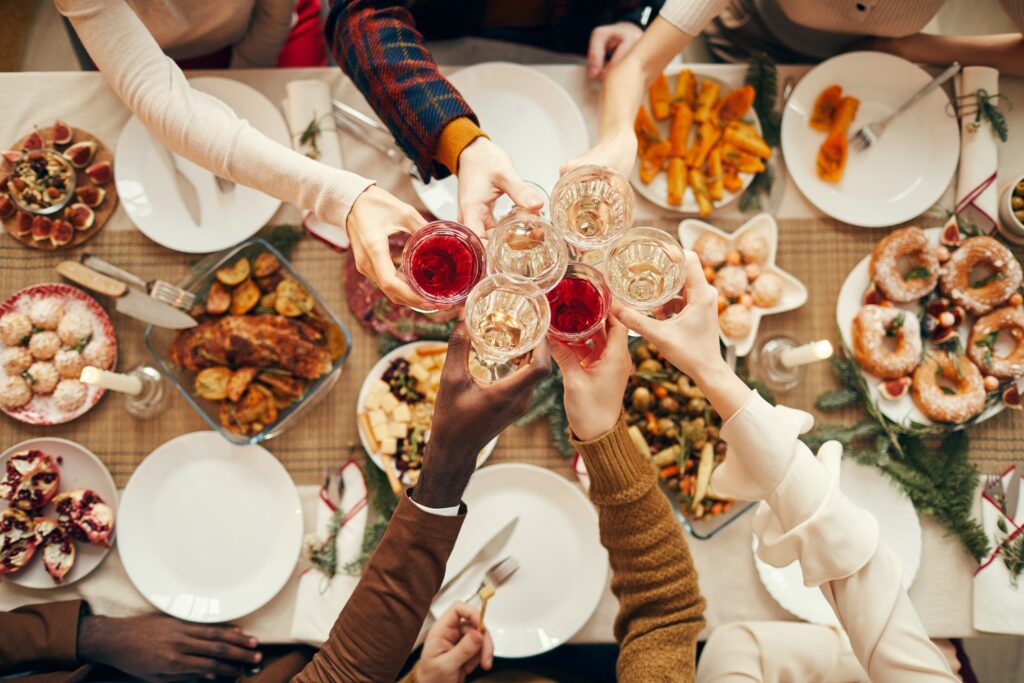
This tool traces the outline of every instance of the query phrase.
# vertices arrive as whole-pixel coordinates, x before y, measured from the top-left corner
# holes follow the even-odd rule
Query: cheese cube
[[[378,425],[385,424],[387,421],[386,413],[382,410],[377,409],[368,411],[368,418],[371,425],[375,427]]]
[[[371,393],[367,398],[365,404],[365,409],[369,411],[376,410],[380,408],[381,400],[382,395],[378,394]]]
[[[410,409],[408,404],[404,403],[399,403],[392,413],[392,417],[394,421],[404,423],[409,423],[412,418]]]
[[[381,408],[385,413],[390,413],[396,409],[400,402],[393,394],[389,393],[381,399]]]
[[[369,394],[370,395],[382,396],[390,393],[390,387],[386,381],[378,379],[373,384],[370,389]]]
[[[430,373],[426,367],[417,361],[416,363],[410,364],[409,375],[418,381],[424,381],[429,377]]]
[[[391,437],[387,437],[380,440],[381,446],[381,453],[387,455],[395,455],[397,451],[397,440]]]
[[[408,430],[408,426],[404,423],[394,422],[389,425],[389,437],[397,439],[402,439],[406,438]]]
[[[390,428],[388,422],[376,424],[370,424],[370,430],[374,439],[379,443],[383,441],[383,439],[390,437]]]

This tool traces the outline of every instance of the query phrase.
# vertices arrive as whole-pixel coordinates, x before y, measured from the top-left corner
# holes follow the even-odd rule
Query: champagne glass
[[[627,232],[609,249],[603,268],[610,288],[615,297],[625,305],[643,312],[651,312],[665,304],[679,293],[686,276],[685,256],[678,242],[662,230],[650,227],[636,227]]]
[[[631,225],[636,203],[635,195],[626,178],[611,169],[590,165],[578,167],[562,176],[552,191],[551,208],[552,220],[568,242],[581,251],[589,251],[606,247],[619,238]]]
[[[603,328],[609,310],[610,292],[600,271],[586,264],[573,262],[569,265],[562,280],[546,295],[551,311],[551,325],[549,333],[552,337],[566,343],[576,345],[585,344],[592,336]]]
[[[506,273],[519,275],[533,282],[545,293],[560,281],[569,263],[568,248],[562,236],[549,220],[534,212],[522,209],[514,209],[489,232],[486,250],[488,273]]]
[[[402,269],[413,291],[440,309],[451,307],[465,301],[472,289],[484,276],[485,266],[485,249],[480,239],[468,228],[458,223],[447,221],[436,221],[427,224],[410,236],[404,248],[402,259]]]
[[[550,323],[550,308],[543,292],[533,282],[519,275],[500,273],[483,278],[471,291],[465,305],[465,320],[478,362],[488,373],[487,379],[493,381],[514,371],[516,366],[514,360],[530,352],[542,341]]]

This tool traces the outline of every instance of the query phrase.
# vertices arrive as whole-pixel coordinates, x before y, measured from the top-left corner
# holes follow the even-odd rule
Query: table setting
[[[1024,366],[1012,361],[1021,337],[1020,244],[1024,239],[1020,114],[1004,108],[1009,136],[979,111],[1024,94],[1024,80],[967,66],[890,121],[862,151],[845,138],[888,116],[942,72],[879,53],[854,52],[808,67],[724,65],[674,65],[656,82],[637,117],[638,159],[632,177],[589,166],[559,177],[560,164],[585,152],[596,138],[597,98],[581,67],[485,63],[447,73],[518,168],[548,198],[541,212],[503,209],[487,245],[457,221],[455,178],[423,183],[350,81],[335,68],[188,73],[194,89],[236,112],[265,134],[325,164],[358,172],[426,212],[429,223],[412,237],[392,236],[392,257],[414,290],[439,311],[400,310],[355,271],[344,229],[212,173],[164,149],[94,74],[37,74],[40,84],[70,93],[30,111],[16,102],[0,103],[0,138],[18,141],[4,171],[44,149],[78,181],[50,218],[0,198],[7,235],[0,242],[0,350],[3,354],[0,472],[18,472],[0,484],[0,609],[71,597],[87,599],[98,614],[125,615],[157,610],[198,624],[234,621],[266,643],[323,643],[404,490],[417,480],[455,312],[463,308],[473,347],[471,369],[482,382],[502,377],[547,336],[585,345],[606,320],[613,299],[663,316],[685,280],[681,249],[697,251],[707,279],[718,289],[723,354],[758,392],[814,414],[818,424],[806,443],[843,442],[842,490],[879,520],[883,539],[899,551],[909,594],[933,638],[1024,632],[1000,605],[1020,603],[1020,480],[1020,392]],[[464,499],[470,509],[427,623],[460,598],[484,606],[497,657],[539,655],[567,642],[611,642],[616,607],[585,468],[568,439],[559,375],[541,382],[525,417],[482,449]],[[722,498],[709,485],[711,473],[729,454],[717,417],[698,388],[641,338],[630,340],[635,368],[622,403],[631,438],[651,463],[686,535],[708,604],[708,629],[736,620],[836,620],[820,593],[802,586],[798,564],[777,570],[758,559],[751,529],[753,503]],[[872,334],[888,361],[906,350],[898,369],[873,365]],[[457,264],[442,282],[433,277],[440,253]],[[0,74],[6,88],[29,87],[27,74]],[[972,407],[951,417],[943,408],[966,395]],[[963,260],[960,286],[938,271]],[[837,121],[844,137],[837,167],[831,146]],[[634,276],[645,269],[659,273],[654,283]],[[885,241],[906,229],[905,244]]]

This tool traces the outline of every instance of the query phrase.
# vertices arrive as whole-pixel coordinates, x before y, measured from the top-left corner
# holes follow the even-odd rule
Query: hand
[[[530,407],[534,386],[550,372],[550,356],[544,342],[532,352],[530,359],[510,375],[486,384],[480,383],[470,374],[469,365],[471,343],[464,323],[460,323],[452,333],[435,404],[430,438],[426,447],[420,476],[412,497],[422,505],[436,509],[458,505],[469,479],[475,469],[477,455],[483,447]]]
[[[603,79],[608,70],[622,59],[625,55],[640,39],[643,35],[643,30],[634,23],[625,21],[596,27],[590,35],[588,54],[588,77],[595,79]]]
[[[351,244],[357,270],[372,281],[394,302],[423,309],[430,308],[429,303],[413,292],[408,283],[398,275],[391,254],[388,239],[391,234],[398,232],[412,233],[427,223],[419,212],[386,191],[371,185],[355,201],[348,216],[346,228]]]
[[[627,382],[632,370],[632,361],[629,353],[627,328],[615,318],[609,318],[606,327],[607,340],[593,349],[582,346],[571,346],[553,339],[551,354],[561,370],[563,376],[565,409],[572,432],[580,439],[585,441],[594,439],[610,431],[616,426],[622,410],[621,399],[625,392]],[[619,397],[618,402],[612,397]]]
[[[580,166],[591,165],[613,169],[628,178],[636,161],[637,149],[637,142],[634,132],[631,128],[602,138],[594,147],[582,156],[564,163],[559,170],[562,175]]]
[[[86,662],[108,665],[133,676],[147,680],[176,680],[204,676],[210,680],[218,676],[238,676],[262,660],[257,640],[233,626],[223,625],[207,626],[183,622],[167,616],[151,614],[142,616],[123,618],[88,616],[82,618],[79,625],[77,649],[79,659]]]
[[[462,683],[467,675],[478,666],[489,671],[493,664],[493,642],[489,633],[483,631],[478,611],[461,602],[457,602],[436,621],[427,633],[417,670],[416,679],[422,683]]]
[[[493,226],[495,219],[492,212],[495,201],[506,193],[516,205],[527,209],[539,210],[545,201],[527,184],[520,178],[507,154],[486,137],[478,137],[460,153],[458,167],[458,199],[461,222],[483,238],[486,229]]]

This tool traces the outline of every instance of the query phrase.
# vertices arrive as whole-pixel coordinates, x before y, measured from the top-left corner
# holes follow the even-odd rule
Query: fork
[[[960,71],[961,67],[958,62],[954,62],[951,66],[912,96],[894,112],[886,117],[862,127],[848,139],[849,144],[857,151],[864,151],[878,141],[888,124],[898,116],[910,108],[935,89],[953,77]]]
[[[481,582],[479,587],[462,602],[468,603],[481,594],[481,592],[488,588],[492,590],[506,582],[520,567],[518,560],[511,556],[508,556],[491,566],[487,571],[484,578]]]
[[[113,278],[142,289],[150,294],[152,298],[180,309],[187,311],[191,309],[195,303],[196,298],[195,294],[162,280],[155,280],[151,284],[127,271],[90,254],[86,253],[81,256],[81,262],[96,271]]]

